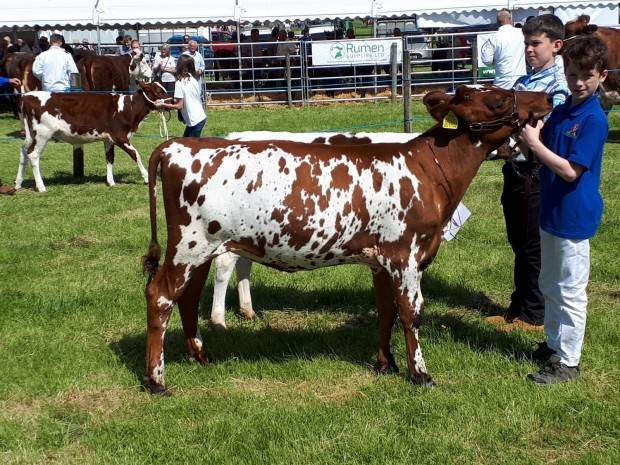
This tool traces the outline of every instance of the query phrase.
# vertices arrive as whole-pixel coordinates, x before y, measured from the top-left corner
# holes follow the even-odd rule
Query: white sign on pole
[[[482,62],[482,53],[484,47],[493,47],[488,41],[496,33],[481,33],[477,35],[477,52],[478,78],[493,78],[495,75],[495,70],[494,66],[489,66]]]
[[[339,65],[376,64],[390,64],[390,50],[392,42],[397,44],[397,57],[399,64],[402,60],[402,41],[399,39],[384,40],[386,39],[372,39],[368,40],[354,40],[328,41],[312,42],[312,59],[313,65]]]

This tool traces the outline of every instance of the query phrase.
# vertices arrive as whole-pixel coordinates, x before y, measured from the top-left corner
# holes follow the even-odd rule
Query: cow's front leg
[[[389,274],[385,269],[377,272],[373,272],[373,281],[375,292],[375,298],[378,314],[379,336],[379,345],[377,359],[377,371],[380,373],[398,373],[399,369],[392,353],[390,344],[392,331],[397,315],[397,310],[391,283],[391,278]]]
[[[108,186],[114,186],[115,184],[113,173],[113,168],[115,156],[114,149],[114,144],[110,141],[104,141],[105,154],[106,158],[106,166],[107,170],[106,173],[106,182]]]
[[[198,325],[198,311],[200,295],[205,283],[209,271],[211,260],[192,270],[191,276],[181,297],[178,302],[183,328],[186,339],[187,348],[190,359],[197,361],[202,364],[208,363],[208,359],[203,349],[203,343]]]
[[[227,252],[220,255],[215,258],[215,270],[213,298],[210,322],[217,328],[226,329],[225,316],[225,302],[228,285],[239,256],[230,252]]]
[[[403,328],[405,338],[407,355],[407,360],[410,378],[413,383],[431,387],[436,386],[431,377],[427,372],[419,340],[419,330],[421,319],[423,300],[420,288],[421,273],[416,269],[407,269],[392,276],[392,290],[394,294],[399,315]]]
[[[148,173],[142,163],[141,158],[139,153],[131,143],[127,141],[117,141],[116,144],[123,150],[130,155],[130,156],[136,163],[144,180],[145,183],[148,183]]]
[[[247,319],[254,319],[256,316],[255,312],[253,308],[250,290],[250,278],[252,263],[248,258],[240,257],[239,258],[236,264],[236,271],[238,282],[238,290],[240,306],[240,314]]]

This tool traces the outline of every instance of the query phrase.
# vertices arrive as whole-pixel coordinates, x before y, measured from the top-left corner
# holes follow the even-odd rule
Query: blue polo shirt
[[[540,226],[545,232],[563,238],[581,240],[588,239],[594,235],[600,223],[603,209],[603,200],[599,190],[600,184],[603,148],[608,134],[608,123],[597,96],[593,96],[571,108],[571,97],[563,104],[556,107],[542,129],[542,136],[545,146],[558,155],[584,168],[582,174],[574,182],[567,182],[544,165],[540,171]]]

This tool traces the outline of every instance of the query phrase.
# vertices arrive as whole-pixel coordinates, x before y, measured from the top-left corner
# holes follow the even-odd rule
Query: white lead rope
[[[160,109],[159,114],[159,119],[160,117],[159,125],[159,129],[160,137],[165,137],[167,141],[168,139],[169,141],[169,134],[166,119],[164,115],[164,111]],[[163,130],[162,132],[162,128],[163,126]]]

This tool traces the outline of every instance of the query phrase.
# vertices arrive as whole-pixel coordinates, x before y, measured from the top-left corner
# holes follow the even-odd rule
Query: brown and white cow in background
[[[240,306],[239,312],[244,318],[252,319],[256,316],[253,308],[250,287],[250,277],[252,262],[247,258],[228,252],[218,256],[214,260],[214,284],[212,306],[210,321],[213,326],[220,328],[226,328],[225,317],[225,308],[226,294],[233,271],[237,274],[239,302]],[[230,140],[243,141],[276,140],[312,143],[325,143],[331,145],[380,143],[408,143],[421,133],[406,133],[382,132],[368,133],[364,132],[354,133],[316,132],[299,133],[262,131],[231,132],[225,137]],[[446,226],[444,236],[448,240],[454,237],[462,225],[466,221],[470,214],[469,210],[460,202],[451,220]]]
[[[390,348],[391,330],[399,315],[405,336],[409,377],[415,384],[434,385],[427,371],[418,339],[423,299],[420,288],[421,273],[432,262],[442,241],[443,230],[485,158],[529,120],[541,118],[552,109],[547,94],[460,86],[453,98],[438,90],[427,95],[423,101],[435,119],[447,121],[444,128],[440,123],[408,143],[349,145],[308,144],[280,141],[238,142],[213,138],[183,138],[167,141],[154,150],[149,162],[149,183],[151,242],[143,263],[149,279],[146,287],[147,313],[146,384],[153,393],[165,393],[163,348],[165,332],[174,304],[178,304],[190,358],[208,363],[198,326],[198,303],[213,258],[230,251],[285,272],[344,264],[367,264],[373,272],[379,319],[378,371],[399,371]],[[159,266],[161,251],[157,238],[156,175],[160,165],[168,235],[164,264]]]
[[[54,93],[39,91],[24,94],[22,101],[23,122],[26,134],[15,184],[17,189],[21,188],[25,166],[31,161],[37,190],[44,193],[45,187],[39,169],[39,159],[47,143],[52,139],[69,143],[80,149],[84,144],[103,140],[106,148],[107,170],[107,185],[114,185],[113,170],[114,155],[112,146],[117,145],[123,150],[136,162],[145,182],[148,182],[148,174],[141,161],[139,153],[130,142],[130,138],[137,131],[140,124],[151,111],[155,110],[154,100],[169,98],[165,90],[159,83],[140,84],[141,89],[136,94],[124,95],[104,93]]]
[[[601,103],[605,109],[610,109],[614,105],[620,104],[620,29],[608,27],[601,27],[594,24],[590,24],[590,17],[587,15],[581,15],[576,20],[565,23],[565,33],[566,41],[573,40],[581,35],[592,35],[596,36],[604,42],[608,50],[608,66],[609,72],[605,82],[601,84],[599,92]]]
[[[109,56],[108,55],[100,56],[91,53],[83,55],[76,63],[81,76],[83,90],[88,91],[130,91],[131,80],[140,81],[150,81],[152,74],[150,67],[144,63],[144,52],[133,55]]]

